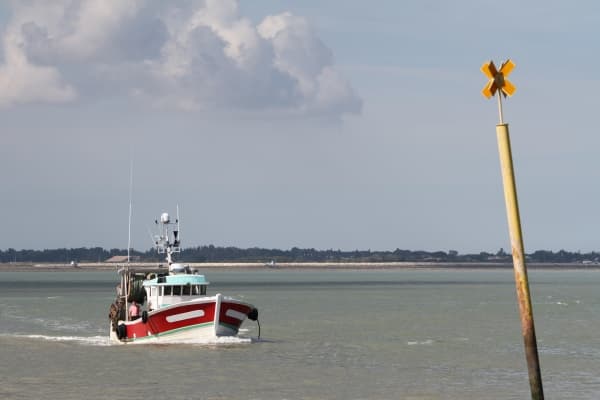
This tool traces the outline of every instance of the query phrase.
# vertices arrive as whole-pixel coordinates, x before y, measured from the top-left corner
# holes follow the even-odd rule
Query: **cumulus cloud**
[[[36,66],[29,62],[21,49],[12,41],[10,37],[4,38],[4,57],[5,63],[0,66],[0,107],[10,106],[15,104],[39,101],[54,102],[64,102],[72,100],[76,97],[75,91],[70,85],[63,83],[58,72],[54,67]]]
[[[362,102],[349,83],[334,66],[332,52],[317,36],[314,30],[305,18],[287,13],[265,17],[257,26],[240,14],[237,0],[216,0],[169,2],[105,0],[33,0],[13,3],[13,15],[2,33],[2,56],[0,63],[0,105],[4,107],[27,102],[65,102],[107,95],[124,95],[159,106],[191,110],[204,109],[277,110],[287,112],[338,116],[345,113],[358,113]]]

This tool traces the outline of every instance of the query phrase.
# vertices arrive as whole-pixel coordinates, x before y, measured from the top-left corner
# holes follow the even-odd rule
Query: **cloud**
[[[5,37],[3,42],[4,48],[4,64],[0,66],[0,107],[6,107],[21,103],[35,102],[39,101],[46,102],[67,102],[76,98],[76,92],[71,86],[63,82],[56,68],[43,66],[37,66],[30,63],[23,52],[11,37]]]
[[[12,16],[2,34],[3,63],[0,67],[0,105],[5,107],[28,102],[65,102],[109,96],[125,96],[157,106],[190,110],[207,109],[238,109],[244,111],[274,111],[299,114],[319,114],[333,116],[360,112],[362,102],[349,83],[334,66],[332,51],[321,41],[305,18],[287,13],[265,17],[257,26],[240,14],[237,0],[217,0],[173,2],[86,0],[59,0],[51,2],[34,0],[26,2],[14,2]]]

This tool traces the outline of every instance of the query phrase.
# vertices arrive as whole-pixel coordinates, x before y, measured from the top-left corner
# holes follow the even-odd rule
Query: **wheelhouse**
[[[162,276],[160,275],[144,281],[143,286],[146,292],[149,310],[157,309],[163,307],[173,304],[190,300],[196,297],[205,296],[207,292],[207,287],[210,283],[205,279],[204,275],[194,274],[185,274],[181,275],[170,275]]]

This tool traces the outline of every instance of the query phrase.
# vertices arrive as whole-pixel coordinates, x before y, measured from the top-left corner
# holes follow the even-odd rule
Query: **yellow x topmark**
[[[483,95],[487,98],[493,97],[498,89],[505,96],[512,96],[516,90],[516,87],[506,78],[515,67],[515,63],[509,59],[504,62],[498,71],[492,61],[482,64],[481,71],[490,79],[489,81],[482,91]]]

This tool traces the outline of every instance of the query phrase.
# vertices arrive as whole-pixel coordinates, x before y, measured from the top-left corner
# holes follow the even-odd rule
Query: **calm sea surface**
[[[125,346],[108,345],[108,308],[114,296],[117,276],[112,272],[0,272],[0,398],[5,399],[462,399],[525,399],[530,398],[512,270],[479,270],[285,271],[281,270],[227,271],[207,271],[206,276],[212,283],[210,291],[241,298],[256,305],[260,310],[261,339],[255,322],[245,321],[241,339],[198,344]],[[600,271],[529,271],[546,399],[600,399]]]

